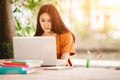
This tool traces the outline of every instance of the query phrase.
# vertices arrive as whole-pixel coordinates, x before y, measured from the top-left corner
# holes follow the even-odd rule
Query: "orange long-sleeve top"
[[[74,42],[72,34],[69,32],[68,33],[58,34],[56,35],[56,39],[57,53],[57,58],[60,59],[63,53],[70,53],[70,55],[76,54],[75,53]]]

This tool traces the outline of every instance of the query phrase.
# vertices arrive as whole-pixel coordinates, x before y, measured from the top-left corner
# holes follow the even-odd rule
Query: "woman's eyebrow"
[[[43,19],[45,18],[41,18],[39,19]]]
[[[41,19],[51,19],[49,18],[41,17]]]
[[[49,17],[47,20],[51,20]],[[42,18],[39,19],[46,19],[44,18],[40,17]]]

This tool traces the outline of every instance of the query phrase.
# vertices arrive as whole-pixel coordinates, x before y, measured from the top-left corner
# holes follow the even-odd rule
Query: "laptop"
[[[56,38],[52,36],[42,37],[43,36],[39,37],[13,37],[13,45],[14,59],[17,60],[42,60],[43,62],[44,63],[40,66],[55,66],[57,65],[57,61],[56,48]]]

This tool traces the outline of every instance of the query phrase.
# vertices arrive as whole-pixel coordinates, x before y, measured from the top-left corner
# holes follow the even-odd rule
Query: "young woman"
[[[54,36],[56,37],[57,53],[57,59],[61,59],[66,61],[68,63],[63,64],[66,65],[70,65],[70,66],[72,65],[70,59],[70,55],[76,54],[75,53],[74,45],[75,41],[75,37],[74,36],[66,26],[62,20],[57,10],[54,5],[50,4],[46,4],[44,5],[43,5],[40,9],[38,13],[37,20],[37,26],[35,34],[35,36]]]

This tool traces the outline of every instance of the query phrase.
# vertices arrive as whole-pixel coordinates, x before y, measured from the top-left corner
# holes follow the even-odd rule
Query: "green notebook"
[[[0,74],[26,74],[34,72],[34,69],[33,68],[29,68],[17,67],[6,67],[0,66]]]

